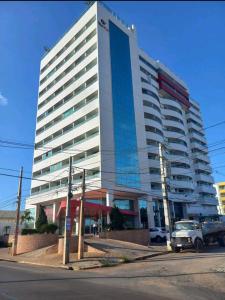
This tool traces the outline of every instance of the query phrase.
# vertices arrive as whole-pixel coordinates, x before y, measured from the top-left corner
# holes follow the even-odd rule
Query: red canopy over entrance
[[[111,210],[113,208],[105,205],[93,203],[86,201],[84,201],[84,204],[85,216],[99,216],[100,214],[105,215],[106,215],[108,211],[109,213]],[[80,206],[80,200],[73,199],[72,201],[71,199],[71,216],[75,217],[78,212],[77,208]],[[58,211],[57,214],[57,216],[58,218],[62,211],[65,211],[66,207],[66,200],[62,200]],[[135,216],[138,214],[135,212],[130,210],[126,210],[120,209],[121,213],[125,215]]]

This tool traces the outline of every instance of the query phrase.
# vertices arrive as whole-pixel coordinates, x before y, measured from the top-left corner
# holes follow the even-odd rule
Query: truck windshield
[[[194,223],[189,222],[185,223],[181,222],[183,223],[176,223],[175,225],[175,229],[178,230],[194,230],[195,228],[195,227]]]

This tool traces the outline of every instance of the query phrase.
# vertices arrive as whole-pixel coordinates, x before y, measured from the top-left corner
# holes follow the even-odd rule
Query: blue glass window
[[[114,205],[120,209],[130,210],[134,210],[134,205],[133,200],[123,199],[114,199]]]
[[[105,205],[106,204],[106,200],[104,199],[86,199],[86,202],[88,202],[96,204]]]
[[[133,188],[140,188],[140,181],[138,157],[137,149],[136,128],[135,124],[134,103],[132,77],[131,67],[130,48],[129,39],[128,35],[121,30],[113,23],[109,21],[110,46],[111,60],[112,89],[113,107],[114,138],[115,147],[116,181],[117,184]]]

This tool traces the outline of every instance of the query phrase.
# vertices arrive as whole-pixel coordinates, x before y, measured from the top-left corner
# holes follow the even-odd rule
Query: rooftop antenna
[[[96,1],[84,1],[87,6],[91,7],[95,2]]]
[[[45,46],[44,45],[44,50],[47,54],[50,50],[51,49]]]

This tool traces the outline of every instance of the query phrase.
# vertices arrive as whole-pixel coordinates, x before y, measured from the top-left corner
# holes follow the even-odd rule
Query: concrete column
[[[187,203],[184,203],[183,206],[183,211],[184,219],[188,219],[187,207]]]
[[[36,230],[36,222],[38,218],[40,209],[40,204],[36,204],[35,214],[34,227]]]
[[[52,219],[53,223],[56,223],[57,219],[56,218],[57,216],[58,206],[56,202],[54,202],[53,205],[53,218]]]
[[[59,218],[57,218],[57,214],[60,206],[60,202],[57,202],[57,201],[53,203],[53,216],[52,220],[54,224],[55,223],[58,227],[59,228]],[[59,231],[59,229],[57,230]]]
[[[133,200],[134,202],[134,210],[137,214],[137,216],[135,218],[135,228],[141,228],[142,226],[141,222],[140,213],[139,203],[138,198],[137,200]]]
[[[106,205],[109,206],[113,207],[113,198],[114,200],[113,192],[108,191],[106,194]],[[110,224],[110,215],[108,211],[107,214],[107,224]]]
[[[171,203],[171,216],[169,217],[173,218],[176,218],[175,212],[174,203],[173,201],[169,202]]]
[[[79,207],[76,208],[75,220],[74,221],[76,225],[75,228],[75,235],[78,236],[79,222]]]
[[[153,206],[152,197],[150,196],[148,196],[146,200],[147,200],[147,209],[148,221],[148,225],[149,229],[151,227],[155,227],[154,215]]]

